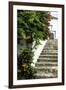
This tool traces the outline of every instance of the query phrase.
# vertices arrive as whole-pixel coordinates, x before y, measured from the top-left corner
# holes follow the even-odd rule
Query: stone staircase
[[[58,73],[58,69],[57,71],[58,65],[58,43],[57,39],[53,39],[55,40],[48,40],[45,46],[40,55],[38,60],[37,61],[35,65],[35,68],[37,72],[37,73],[35,74],[36,78],[40,79],[38,78],[56,78]]]

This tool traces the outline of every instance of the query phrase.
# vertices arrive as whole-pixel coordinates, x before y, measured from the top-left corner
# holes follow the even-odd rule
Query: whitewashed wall
[[[34,64],[33,65],[35,65],[35,62],[36,64],[38,57],[39,59],[40,54],[42,51],[47,41],[47,40],[44,41],[40,40],[40,45],[38,45],[36,49],[33,49],[34,55],[33,60]],[[33,42],[33,44],[34,44],[34,43]]]
[[[57,18],[57,19],[53,19],[50,21],[50,25],[52,25],[48,28],[50,28],[50,31],[54,33],[54,38],[56,38],[57,40],[58,36],[58,16],[59,18],[58,12],[51,12],[51,14],[52,16]],[[54,32],[55,30],[56,34]]]

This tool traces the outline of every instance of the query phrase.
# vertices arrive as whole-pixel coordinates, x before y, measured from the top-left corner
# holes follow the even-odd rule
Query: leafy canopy
[[[23,39],[27,41],[28,39],[32,39],[30,41],[32,40],[33,41],[31,42],[36,41],[35,46],[39,44],[40,42],[39,43],[40,39],[42,40],[43,39],[47,39],[47,37],[48,37],[50,32],[48,27],[49,25],[49,21],[50,21],[52,17],[48,11],[37,11],[23,10],[18,10],[17,13],[17,21],[18,27],[17,31],[18,35],[18,40]]]

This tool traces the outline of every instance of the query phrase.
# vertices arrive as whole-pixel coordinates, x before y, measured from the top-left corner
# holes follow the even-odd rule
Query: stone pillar
[[[54,39],[54,35],[55,34],[51,33],[49,38],[52,39]]]

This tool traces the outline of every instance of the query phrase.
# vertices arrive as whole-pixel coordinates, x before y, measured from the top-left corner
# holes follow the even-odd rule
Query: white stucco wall
[[[34,55],[33,60],[34,64],[31,64],[34,66],[37,61],[38,57],[39,59],[40,54],[42,51],[47,41],[47,40],[44,41],[40,40],[40,45],[37,46],[37,49],[33,49],[34,53]],[[35,43],[34,41],[33,46]]]
[[[58,12],[51,12],[51,14],[52,16],[57,18],[57,19],[52,19],[50,22],[51,27],[50,25],[49,27],[50,31],[54,33],[54,37],[56,40],[58,37],[58,17],[58,15],[59,17]],[[55,32],[57,33],[55,35],[54,31]]]

